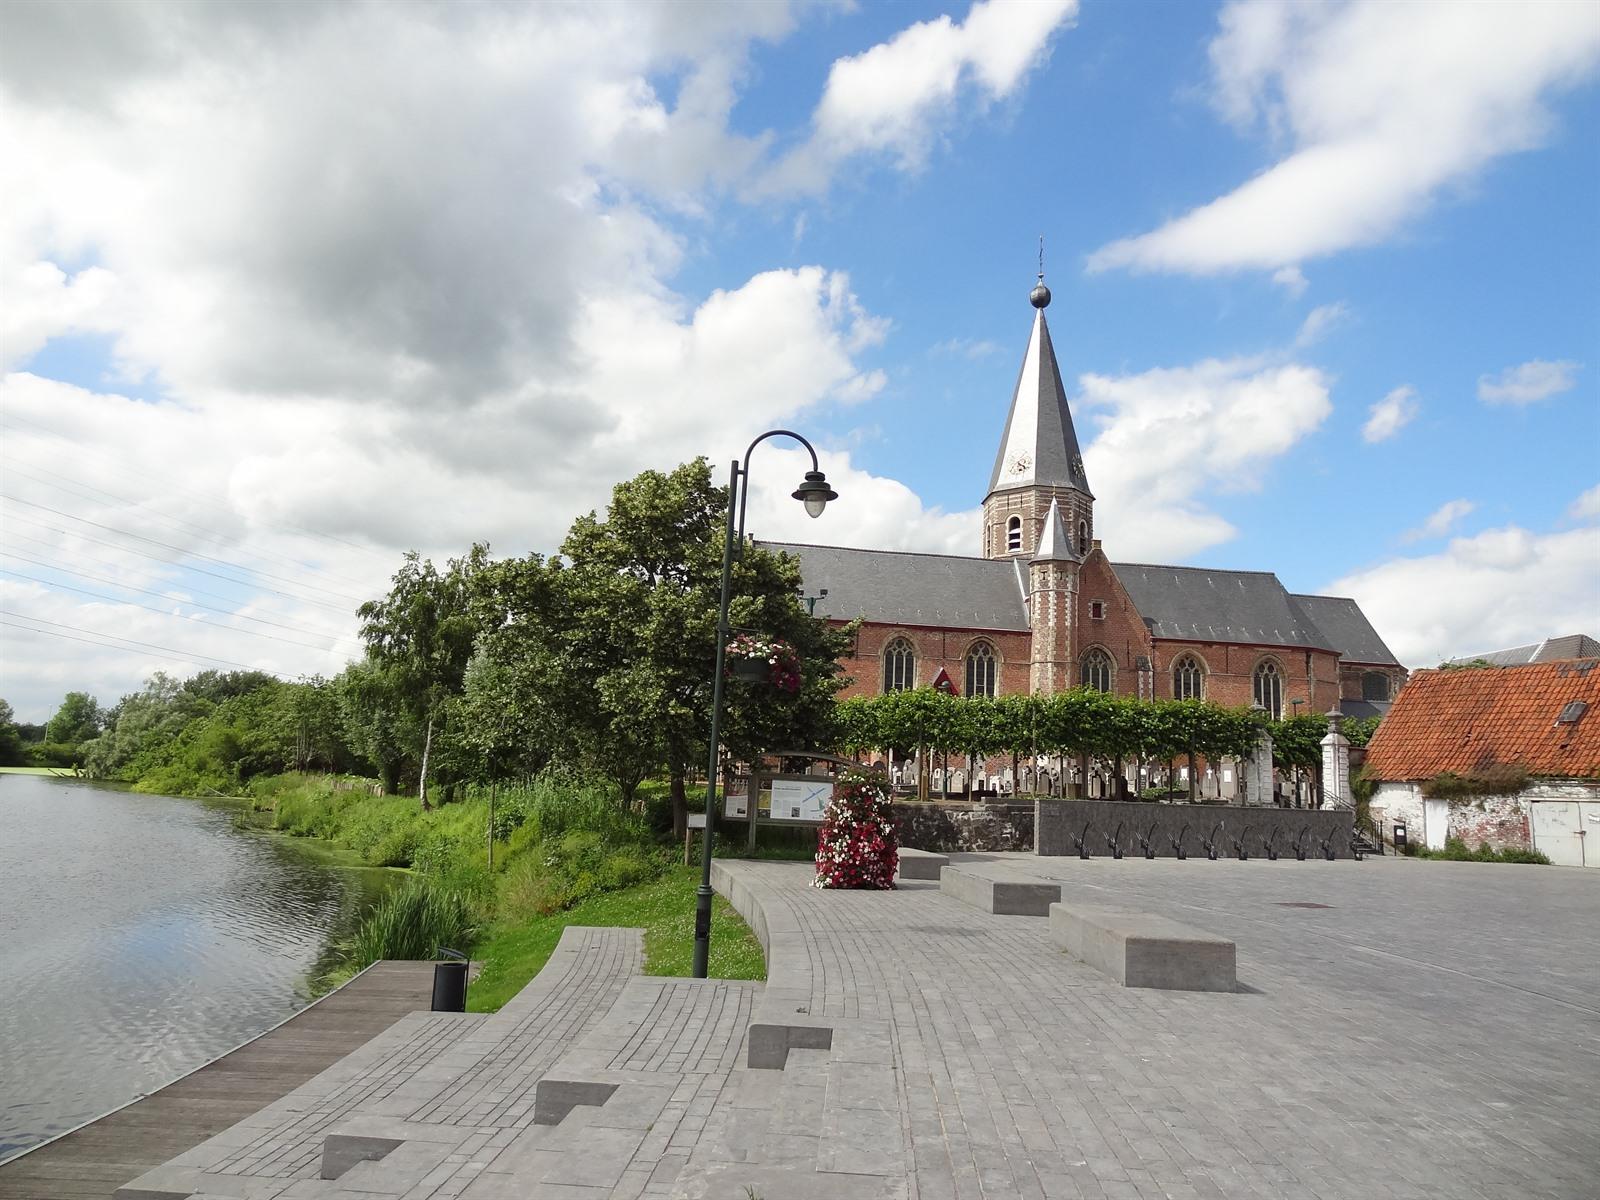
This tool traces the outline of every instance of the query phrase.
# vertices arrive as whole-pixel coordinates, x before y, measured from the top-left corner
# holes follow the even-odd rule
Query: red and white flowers
[[[898,843],[887,782],[877,775],[847,770],[840,774],[819,833],[814,886],[824,888],[893,889],[898,865]]]
[[[765,679],[777,690],[790,693],[798,692],[802,681],[800,656],[793,646],[780,639],[751,634],[739,634],[727,643],[725,653],[730,665],[728,673],[737,678],[748,678],[748,666],[744,669],[737,669],[739,664],[765,664]]]

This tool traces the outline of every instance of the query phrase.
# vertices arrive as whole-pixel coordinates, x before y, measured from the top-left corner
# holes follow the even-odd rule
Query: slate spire
[[[1038,562],[1076,561],[1080,558],[1073,550],[1073,544],[1066,531],[1057,501],[1052,497],[1037,549],[1031,561]]]
[[[1090,496],[1076,435],[1044,312],[1052,297],[1041,272],[1030,297],[1036,316],[991,477],[990,492],[1037,485],[1073,487]]]

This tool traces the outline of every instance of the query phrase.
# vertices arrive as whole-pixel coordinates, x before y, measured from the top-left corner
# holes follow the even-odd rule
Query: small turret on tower
[[[1074,617],[1082,558],[1065,529],[1059,505],[1051,499],[1038,546],[1029,564],[1029,616],[1031,632],[1030,688],[1035,695],[1046,695],[1070,688],[1074,653]]]

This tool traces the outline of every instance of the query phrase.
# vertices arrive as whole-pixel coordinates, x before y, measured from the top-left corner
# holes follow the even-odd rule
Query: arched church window
[[[1391,699],[1390,690],[1390,681],[1387,675],[1380,672],[1365,672],[1362,678],[1362,698],[1367,701],[1386,702]]]
[[[1019,552],[1022,548],[1022,520],[1020,516],[1012,515],[1007,522],[1007,553]]]
[[[915,652],[911,643],[906,638],[897,638],[889,643],[884,652],[883,692],[909,689],[915,686]]]
[[[993,648],[987,641],[977,641],[969,648],[965,660],[965,695],[994,697],[996,690],[996,656]]]
[[[1082,685],[1101,692],[1111,693],[1113,684],[1114,666],[1108,654],[1103,650],[1096,648],[1087,652],[1081,662],[1081,679]]]
[[[1173,668],[1173,696],[1178,699],[1204,699],[1204,670],[1198,659],[1192,654],[1184,654],[1176,661]]]
[[[1273,720],[1281,719],[1283,678],[1282,673],[1276,662],[1269,659],[1261,662],[1255,669],[1253,679],[1253,692],[1255,702],[1265,709]]]
[[[1078,527],[1078,550],[1081,555],[1087,554],[1089,549],[1089,544],[1088,527],[1086,521],[1080,520]]]

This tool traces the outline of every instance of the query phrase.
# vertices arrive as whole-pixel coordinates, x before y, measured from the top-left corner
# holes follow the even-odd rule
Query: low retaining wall
[[[1350,858],[1353,815],[1349,810],[1331,811],[1212,805],[1174,805],[1138,802],[1036,799],[1036,853],[1046,856],[1077,855],[1074,839],[1088,825],[1087,845],[1095,858],[1112,854],[1107,839],[1120,828],[1119,843],[1127,857],[1142,857],[1137,835],[1148,833],[1154,824],[1153,841],[1157,857],[1175,857],[1172,840],[1182,833],[1184,851],[1191,857],[1205,857],[1202,836],[1209,837],[1220,821],[1224,827],[1216,837],[1219,856],[1234,857],[1233,839],[1243,835],[1250,857],[1265,857],[1265,839],[1276,829],[1275,846],[1282,857],[1293,858],[1293,845],[1305,830],[1309,856],[1321,858],[1321,841],[1331,834],[1335,857]]]
[[[966,852],[1026,851],[1034,846],[1035,807],[1033,803],[986,804],[964,802],[894,802],[893,815],[901,844],[939,853]]]

